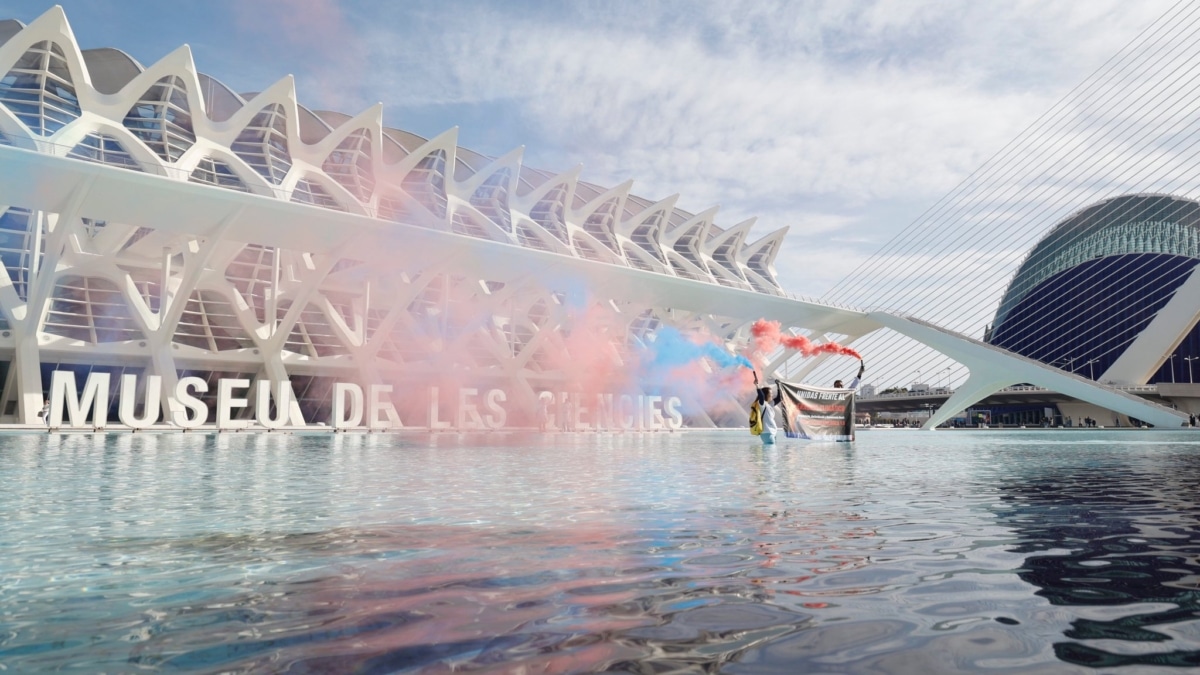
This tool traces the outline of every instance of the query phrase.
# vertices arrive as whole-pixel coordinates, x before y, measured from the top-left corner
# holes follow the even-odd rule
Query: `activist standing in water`
[[[770,396],[771,392],[770,387],[762,387],[757,390],[757,399],[753,405],[757,406],[761,425],[761,431],[759,435],[764,445],[773,445],[778,431],[778,425],[776,417],[776,406],[781,400],[781,394],[777,393],[773,401]]]
[[[835,380],[833,387],[838,389],[847,388],[855,391],[858,387],[865,370],[865,362],[860,359],[860,368],[857,374],[848,387],[844,387],[842,380]]]

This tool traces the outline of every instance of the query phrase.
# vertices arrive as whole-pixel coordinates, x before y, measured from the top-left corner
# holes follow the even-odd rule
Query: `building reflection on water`
[[[1093,615],[1074,618],[1062,641],[1054,643],[1055,654],[1065,662],[1099,669],[1133,665],[1200,666],[1200,649],[1171,649],[1173,635],[1196,630],[1186,625],[1200,621],[1200,617],[1200,469],[1181,455],[1156,466],[1138,466],[1115,471],[1111,465],[1076,471],[1069,475],[1046,475],[1006,486],[1006,504],[1014,508],[1002,510],[1000,524],[1013,528],[1021,543],[1012,551],[1028,555],[1019,576],[1053,605],[1103,610]]]

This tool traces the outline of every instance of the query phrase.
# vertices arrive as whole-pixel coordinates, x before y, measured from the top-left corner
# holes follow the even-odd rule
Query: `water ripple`
[[[1030,433],[867,433],[855,444],[794,444],[765,449],[749,438],[724,432],[653,435],[222,436],[142,435],[0,436],[0,667],[16,672],[76,669],[86,672],[493,672],[1083,672],[1111,668],[1186,668],[1200,665],[1200,436],[1180,432]]]

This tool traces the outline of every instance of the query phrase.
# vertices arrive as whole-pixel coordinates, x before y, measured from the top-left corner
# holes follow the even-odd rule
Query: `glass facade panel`
[[[549,191],[530,211],[531,218],[544,229],[570,247],[571,243],[567,230],[565,212],[565,202],[568,189],[567,184],[559,184]]]
[[[645,219],[641,224],[637,226],[631,234],[631,240],[661,263],[666,264],[666,259],[659,244],[660,233],[665,215],[665,211],[658,211]]]
[[[11,207],[0,218],[0,259],[3,263],[18,296],[22,302],[27,301],[30,282],[45,250],[45,238],[46,234],[44,225],[38,226],[43,221],[27,209]]]
[[[43,41],[32,46],[0,81],[0,104],[4,105],[27,127],[37,135],[50,136],[81,115],[81,109],[63,51],[57,44]]]
[[[423,158],[403,179],[401,185],[404,190],[438,218],[446,218],[448,200],[446,195],[445,176],[447,157],[445,151],[440,149]]]
[[[316,181],[305,178],[298,181],[293,191],[291,199],[292,202],[309,204],[336,211],[345,211],[332,195]]]
[[[363,129],[350,134],[329,156],[323,164],[323,169],[326,173],[350,192],[361,202],[366,203],[370,201],[375,185],[373,173],[371,148],[372,144],[372,136],[369,130]]]
[[[518,221],[515,230],[519,243],[524,247],[548,251],[552,250],[551,248],[527,221]]]
[[[485,215],[494,223],[507,232],[513,232],[511,213],[509,207],[509,186],[512,174],[510,170],[506,168],[498,171],[491,176],[477,189],[470,199],[470,203]]]
[[[574,248],[582,258],[595,261],[604,262],[605,258],[589,243],[577,237],[573,237]]]
[[[625,243],[624,247],[626,250],[626,259],[630,265],[636,268],[648,271],[659,271],[654,266],[643,260],[635,249],[634,245]]]
[[[201,183],[225,188],[242,192],[249,192],[249,188],[227,163],[206,156],[197,165],[189,177],[189,182]]]
[[[484,227],[468,214],[457,210],[452,217],[452,231],[456,233],[478,238],[483,239],[491,239]]]
[[[186,90],[183,80],[176,76],[168,76],[161,79],[147,90],[140,99],[127,113],[123,125],[166,162],[174,162],[196,142]]]
[[[233,152],[274,185],[281,184],[292,166],[292,162],[288,147],[286,118],[282,105],[272,103],[256,115],[231,145]]]
[[[95,344],[145,339],[134,319],[118,287],[107,279],[95,277],[65,276],[58,281],[53,292],[49,311],[44,326],[44,332]]]
[[[583,224],[583,229],[601,243],[619,256],[621,256],[621,251],[614,232],[615,217],[619,202],[619,198],[615,197],[606,201],[587,217]]]
[[[117,139],[109,135],[96,132],[90,132],[68,153],[68,157],[101,164],[138,171],[142,170],[140,164],[134,159]]]

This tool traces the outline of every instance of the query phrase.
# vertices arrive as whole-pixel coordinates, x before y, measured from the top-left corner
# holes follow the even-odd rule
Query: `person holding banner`
[[[777,393],[774,399],[770,397],[771,391],[769,387],[762,387],[757,390],[757,399],[755,403],[758,407],[762,432],[759,435],[764,445],[774,445],[779,426],[776,417],[776,406],[781,402],[781,394]]]
[[[778,413],[782,418],[780,426],[788,438],[834,441],[853,441],[855,412],[854,402],[857,388],[865,371],[865,367],[861,362],[858,373],[847,389],[842,380],[837,380],[830,389],[776,380],[780,391]]]
[[[842,380],[835,380],[833,387],[839,389],[847,388],[852,390],[856,390],[860,383],[862,377],[865,371],[865,362],[860,359],[860,367],[857,374],[848,387],[844,387]]]

